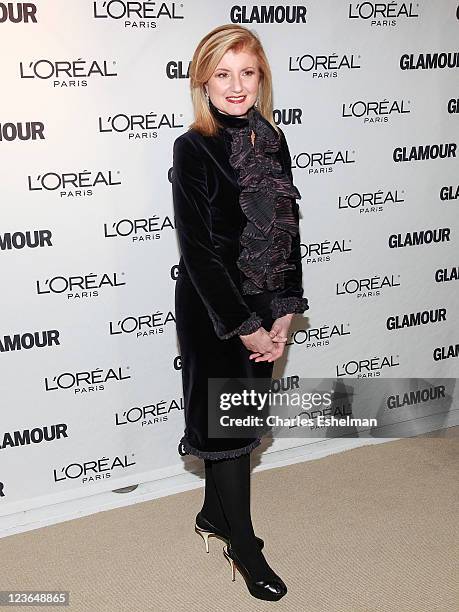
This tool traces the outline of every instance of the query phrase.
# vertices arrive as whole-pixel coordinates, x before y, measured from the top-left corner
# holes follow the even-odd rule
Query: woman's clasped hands
[[[288,331],[294,314],[287,314],[275,320],[269,333],[263,326],[251,334],[239,336],[245,346],[251,353],[248,358],[257,362],[262,361],[274,362],[282,356],[288,336]]]

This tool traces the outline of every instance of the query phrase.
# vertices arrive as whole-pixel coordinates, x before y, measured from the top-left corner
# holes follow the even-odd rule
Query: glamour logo
[[[111,223],[109,227],[108,223],[104,223],[104,237],[108,238],[125,237],[131,237],[133,242],[144,242],[161,238],[161,232],[166,229],[175,229],[169,216],[159,217],[158,214],[148,218],[130,219],[122,219]]]
[[[105,273],[97,275],[93,273],[80,276],[68,276],[70,277],[58,276],[48,278],[43,281],[36,280],[36,289],[38,295],[51,294],[61,294],[66,293],[67,299],[79,299],[99,296],[99,289],[106,287],[117,287],[126,285],[126,282],[118,280],[116,271],[112,273]]]
[[[103,118],[99,115],[98,120],[98,131],[101,133],[112,133],[110,132],[123,133],[128,132],[129,139],[134,139],[157,138],[158,134],[158,130],[168,128],[172,129],[184,127],[183,123],[178,123],[178,119],[176,113],[164,113],[159,115],[153,112],[145,115],[128,115],[121,113]]]
[[[451,228],[439,228],[437,229],[431,229],[408,232],[405,234],[394,234],[389,236],[388,243],[389,248],[402,248],[408,246],[415,246],[427,244],[444,242],[450,240]]]
[[[139,407],[135,406],[121,413],[115,412],[115,426],[137,424],[143,427],[168,421],[169,414],[184,411],[183,398],[178,399],[173,399],[167,402],[164,400],[151,404]]]
[[[399,287],[400,285],[400,274],[395,275],[380,276],[374,276],[369,278],[349,279],[336,284],[336,295],[354,295],[358,298],[362,298],[375,297],[381,295],[381,289]]]
[[[351,334],[349,321],[348,323],[335,323],[328,325],[322,325],[322,327],[305,329],[303,328],[292,331],[290,340],[286,345],[302,345],[308,349],[329,346],[330,340],[344,337]]]
[[[389,409],[400,408],[407,406],[417,406],[418,404],[427,403],[441,399],[445,399],[445,385],[438,385],[433,387],[427,387],[404,393],[403,395],[400,394],[388,396],[386,404]]]
[[[459,266],[456,267],[444,268],[436,270],[435,275],[435,282],[448,282],[454,280],[459,280]]]
[[[128,0],[93,0],[93,17],[97,19],[103,19],[124,20],[124,28],[154,29],[158,26],[155,20],[169,20],[184,19],[184,17],[180,12],[179,8],[183,8],[183,4],[175,2],[153,2],[149,1],[139,2],[135,2]]]
[[[122,456],[116,456],[113,458],[105,457],[88,460],[82,463],[76,462],[65,465],[58,470],[53,469],[54,482],[60,482],[69,479],[73,480],[80,479],[82,483],[90,483],[98,480],[107,479],[111,477],[113,471],[118,470],[122,471],[137,464],[133,459],[135,453],[131,453],[130,458],[126,455]]]
[[[456,157],[457,143],[443,143],[437,144],[417,145],[409,147],[396,147],[393,152],[393,161],[398,162],[417,161],[441,158],[443,159],[452,157]]]
[[[44,441],[48,442],[60,439],[62,437],[68,438],[67,429],[68,425],[64,423],[60,423],[47,426],[38,427],[31,429],[16,430],[12,432],[5,432],[0,439],[0,449],[4,449],[8,447],[15,447],[28,445],[32,443],[34,444],[38,444]]]
[[[120,170],[85,170],[81,171],[74,171],[62,173],[51,171],[40,174],[34,177],[28,175],[27,179],[29,191],[54,191],[59,192],[59,198],[92,196],[95,193],[93,188],[98,186],[111,187],[121,185],[121,181],[115,179],[115,174],[120,175]]]
[[[248,7],[245,5],[235,5],[230,8],[230,21],[233,23],[306,23],[306,18],[307,8],[304,6],[291,6],[279,5],[275,6],[267,5],[252,6]]]
[[[313,243],[305,244],[305,254],[302,256],[308,264],[315,263],[331,262],[331,255],[336,254],[342,254],[346,252],[351,252],[352,248],[350,247],[351,239],[343,239],[341,240],[330,241],[326,240],[319,243]]]
[[[164,333],[166,324],[175,323],[175,316],[171,311],[163,312],[159,310],[153,313],[142,315],[129,316],[115,322],[109,321],[109,331],[110,335],[129,334],[135,333],[137,338],[160,334]]]
[[[459,199],[459,185],[458,185],[454,187],[452,186],[445,186],[441,188],[440,193],[440,198],[442,201],[455,200]]]
[[[85,60],[80,58],[77,60],[54,60],[44,59],[34,60],[27,63],[20,62],[19,67],[20,79],[28,79],[53,80],[53,87],[75,87],[88,85],[88,78],[95,77],[114,77],[118,76],[117,72],[111,72],[108,66],[109,61]],[[117,61],[111,61],[110,64],[115,65]]]
[[[25,122],[18,122],[14,123],[10,122],[4,123],[0,123],[0,141],[9,141],[20,140],[25,141],[38,139],[43,140],[45,139],[44,130],[44,123],[36,121],[29,121]]]
[[[449,114],[458,114],[459,112],[459,98],[453,98],[448,101],[447,109]]]
[[[339,54],[321,55],[314,55],[306,54],[302,56],[290,56],[288,71],[299,71],[311,73],[313,78],[324,78],[337,77],[339,71],[345,70],[360,69],[361,67],[356,61],[360,59],[360,55],[349,54],[337,55]]]
[[[439,361],[444,360],[452,358],[459,358],[459,344],[454,344],[456,345],[450,344],[452,345],[446,346],[436,347],[433,352],[433,361]]]
[[[350,3],[348,17],[351,19],[356,19],[371,20],[371,25],[383,26],[390,25],[396,25],[396,18],[418,18],[419,14],[417,13],[413,2],[367,2]]]
[[[51,240],[52,232],[49,230],[27,230],[24,232],[7,232],[0,234],[0,251],[15,249],[22,249],[27,247],[32,248],[48,246],[53,246]]]
[[[387,330],[403,329],[401,328],[411,327],[433,323],[446,322],[446,308],[437,308],[414,313],[391,316],[387,318],[386,324]]]
[[[0,340],[0,353],[15,351],[26,349],[50,347],[55,345],[60,346],[59,336],[60,332],[54,328],[50,330],[46,330],[30,332],[18,333],[11,335],[4,335]]]
[[[302,118],[303,110],[298,108],[291,108],[287,109],[273,109],[273,118],[276,125],[302,125]]]
[[[409,105],[411,101],[397,100],[390,101],[386,99],[378,101],[365,101],[361,100],[342,104],[342,117],[345,118],[351,117],[356,118],[363,118],[363,123],[387,123],[391,115],[400,115],[407,114],[411,112],[405,105]]]
[[[302,152],[294,155],[292,168],[307,169],[309,174],[321,174],[334,171],[334,165],[355,163],[355,159],[351,159],[355,154],[354,150],[351,151],[346,149],[345,151],[340,150],[335,152],[330,150],[319,152]]]
[[[91,371],[65,372],[51,376],[51,378],[45,377],[44,382],[46,391],[63,390],[72,389],[75,395],[90,392],[104,390],[106,383],[111,381],[122,382],[131,378],[131,375],[124,372],[122,366],[115,368],[110,368],[105,371],[100,368]],[[130,370],[128,365],[125,370]]]
[[[430,69],[459,68],[459,52],[455,52],[429,53],[416,55],[412,54],[403,54],[400,58],[400,68],[403,70],[411,70],[422,69],[426,70]]]
[[[186,64],[186,71],[184,68],[184,62],[180,61],[169,61],[166,65],[166,74],[167,78],[172,79],[184,79],[189,78],[189,70],[191,63],[189,60]]]
[[[386,191],[380,190],[376,192],[363,192],[361,193],[355,192],[338,197],[338,209],[356,209],[365,214],[370,213],[381,212],[384,210],[384,206],[394,204],[399,205],[405,202],[405,198],[401,197],[398,190],[396,189]],[[404,190],[401,190],[400,194],[404,194]]]
[[[300,390],[300,386],[299,382],[300,378],[298,375],[290,375],[277,379],[273,378],[271,381],[270,390],[274,393],[281,393],[285,391],[296,389]]]
[[[0,2],[0,23],[3,23],[7,21],[14,23],[37,23],[37,8],[35,4],[28,2]]]
[[[369,358],[355,360],[351,360],[345,363],[336,365],[336,377],[353,376],[357,375],[357,378],[372,378],[381,376],[381,372],[386,369],[398,367],[400,364],[398,360],[398,355],[391,355],[387,356],[376,356]]]

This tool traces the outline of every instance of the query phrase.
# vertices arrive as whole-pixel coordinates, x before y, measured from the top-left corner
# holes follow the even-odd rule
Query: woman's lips
[[[246,97],[246,96],[235,98],[237,97],[227,97],[226,100],[231,103],[235,104],[239,104],[245,101]]]

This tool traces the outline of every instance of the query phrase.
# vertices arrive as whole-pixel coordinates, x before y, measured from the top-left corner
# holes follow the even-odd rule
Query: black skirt
[[[208,378],[233,378],[234,377],[249,379],[260,378],[271,379],[273,370],[274,362],[249,360],[250,351],[245,347],[238,335],[225,339],[218,339],[206,308],[186,271],[182,270],[177,277],[175,291],[175,313],[177,333],[180,349],[185,422],[184,434],[179,443],[178,450],[180,455],[190,454],[206,459],[219,459],[235,457],[251,452],[261,441],[261,437],[243,438],[226,438],[208,437],[208,410],[210,409],[208,399]],[[269,332],[274,321],[270,306],[273,296],[272,292],[267,291],[259,294],[243,296],[251,311],[255,311],[263,320],[263,327]]]

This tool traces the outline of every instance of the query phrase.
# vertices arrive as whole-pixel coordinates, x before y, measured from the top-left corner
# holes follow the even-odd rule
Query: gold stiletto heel
[[[233,559],[227,554],[227,547],[226,545],[223,549],[223,553],[226,559],[227,559],[231,566],[232,574],[232,581],[235,581],[235,568]]]
[[[205,543],[206,551],[208,554],[209,552],[209,545],[208,540],[210,536],[216,535],[212,532],[201,529],[196,523],[195,525],[195,530],[203,539]]]

